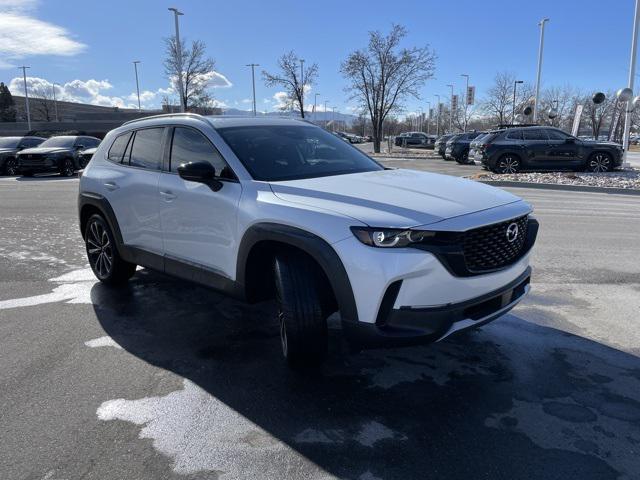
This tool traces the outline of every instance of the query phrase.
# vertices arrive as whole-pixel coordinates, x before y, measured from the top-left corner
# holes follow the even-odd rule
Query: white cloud
[[[82,52],[87,46],[71,37],[72,36],[65,28],[34,18],[32,14],[39,2],[35,0],[0,0],[0,55],[4,57],[0,63],[0,68],[8,68],[14,66],[14,61],[33,55],[49,55],[72,56]]]
[[[273,97],[273,109],[282,109],[289,108],[290,106],[289,98],[287,92],[282,91],[274,93]]]

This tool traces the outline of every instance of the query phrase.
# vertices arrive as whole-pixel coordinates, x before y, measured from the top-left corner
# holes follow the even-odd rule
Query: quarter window
[[[208,162],[215,168],[216,176],[229,179],[233,179],[234,175],[218,151],[202,133],[190,128],[176,127],[174,131],[171,150],[170,170],[176,173],[181,164],[192,162]]]
[[[162,158],[162,139],[164,128],[149,128],[136,131],[130,153],[129,164],[132,166],[153,170],[160,170]]]
[[[108,160],[118,163],[121,163],[126,148],[130,138],[132,134],[129,131],[128,133],[118,136],[113,143],[109,151],[108,156]]]

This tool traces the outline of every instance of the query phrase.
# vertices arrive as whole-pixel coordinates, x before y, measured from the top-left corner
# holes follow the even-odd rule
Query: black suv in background
[[[0,174],[11,175],[16,175],[18,171],[16,156],[19,151],[39,145],[46,140],[40,137],[30,136],[25,136],[23,137],[6,137],[0,138]]]
[[[88,136],[58,136],[50,138],[42,143],[36,148],[25,149],[18,153],[17,158],[19,172],[24,176],[31,176],[35,173],[44,172],[58,172],[63,176],[69,177],[74,175],[76,171],[82,169],[80,155],[83,150],[90,148],[96,147],[100,144],[100,139]]]
[[[446,143],[449,139],[456,135],[457,134],[445,134],[436,139],[434,146],[434,150],[443,158],[445,157]]]
[[[472,141],[481,135],[483,135],[487,132],[467,132],[451,137],[446,143],[444,160],[454,160],[460,164],[466,164],[470,163],[469,158],[470,145]]]
[[[548,171],[563,170],[602,172],[610,171],[622,164],[622,148],[618,143],[581,140],[553,127],[525,127],[493,131],[483,137],[481,145],[474,150],[473,160],[496,173],[515,173],[522,170],[544,170]]]
[[[418,147],[427,148],[433,148],[434,141],[433,137],[430,136],[423,132],[405,132],[395,137],[395,141],[394,142],[396,146]]]

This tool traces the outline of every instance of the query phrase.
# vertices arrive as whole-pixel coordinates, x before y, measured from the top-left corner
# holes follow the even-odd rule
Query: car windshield
[[[270,181],[280,181],[364,172],[383,170],[383,167],[359,150],[321,128],[310,126],[301,126],[267,125],[263,126],[246,126],[218,128],[217,130],[255,180]]]
[[[16,148],[18,145],[21,139],[21,137],[6,137],[4,138],[0,138],[0,148]]]
[[[39,147],[62,147],[69,148],[74,146],[75,137],[53,137],[48,139],[39,145]]]

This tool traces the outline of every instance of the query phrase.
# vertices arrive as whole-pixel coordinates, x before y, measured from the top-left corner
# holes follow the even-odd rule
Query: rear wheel
[[[5,174],[11,176],[17,175],[18,173],[18,169],[17,160],[13,158],[11,158],[6,161],[5,166]]]
[[[469,163],[468,154],[469,153],[468,150],[464,150],[466,151],[463,151],[460,157],[456,159],[457,163],[464,165]]]
[[[91,268],[98,279],[105,284],[114,285],[125,283],[135,273],[136,265],[125,261],[121,258],[116,249],[114,237],[106,221],[99,214],[94,214],[89,219],[85,228],[85,239],[87,255]]]
[[[75,165],[72,159],[71,158],[68,158],[64,159],[60,168],[60,175],[66,177],[72,177],[75,173]]]
[[[510,154],[505,154],[499,158],[494,169],[495,173],[506,174],[510,174],[517,173],[520,169],[520,159],[514,155]]]
[[[326,359],[328,338],[326,317],[319,292],[317,274],[317,267],[311,259],[302,253],[293,253],[289,252],[276,255],[274,269],[280,328],[280,336],[282,352],[284,357],[292,367],[310,367],[319,365]]]
[[[605,152],[595,152],[589,159],[587,166],[587,170],[594,172],[607,172],[613,170],[613,165],[611,155]]]

